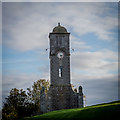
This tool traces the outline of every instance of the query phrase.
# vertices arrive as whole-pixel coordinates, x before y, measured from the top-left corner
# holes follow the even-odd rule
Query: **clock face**
[[[64,53],[62,52],[58,52],[57,56],[60,60],[61,59],[64,57]]]

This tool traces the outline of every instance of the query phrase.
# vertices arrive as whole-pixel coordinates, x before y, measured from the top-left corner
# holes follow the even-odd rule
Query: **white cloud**
[[[4,98],[8,96],[11,89],[14,88],[22,89],[26,90],[27,88],[32,86],[34,82],[40,79],[44,79],[48,80],[49,78],[49,73],[47,72],[48,73],[38,74],[34,74],[36,73],[31,74],[21,73],[18,71],[9,71],[7,75],[3,75],[3,79],[1,80],[3,80],[2,84],[3,88],[2,91],[3,101],[4,99]]]
[[[117,75],[118,65],[118,61],[117,63],[118,57],[117,53],[109,50],[104,50],[104,51],[88,52],[74,52],[72,55],[71,60],[72,58],[71,63],[73,72],[79,71],[79,74],[81,71],[83,75],[83,73],[88,74],[97,78],[98,76],[102,76],[103,77],[105,75],[109,75],[113,74],[109,72],[117,71],[116,72]]]
[[[3,7],[3,30],[4,30],[3,34],[9,33],[8,34],[12,37],[10,38],[7,37],[3,39],[3,43],[14,49],[21,51],[32,50],[42,48],[46,48],[48,44],[48,35],[52,30],[55,26],[57,22],[61,22],[61,24],[67,28],[69,32],[77,34],[79,36],[89,33],[94,33],[99,39],[104,40],[108,40],[108,41],[113,39],[113,32],[110,31],[115,28],[117,25],[117,12],[116,14],[112,14],[108,13],[114,9],[109,7],[104,3],[58,3],[60,4],[54,3],[30,3],[32,4],[26,3],[28,4],[20,3],[15,3],[11,4],[7,3],[5,4],[4,2]],[[81,44],[85,44],[83,43],[78,43]]]
[[[87,43],[82,40],[76,37],[71,35],[70,42],[70,47],[76,51],[77,50],[78,51],[88,49],[92,49],[92,47],[91,46],[86,44]]]
[[[89,51],[84,52],[78,51],[80,52],[74,52],[72,55],[72,57],[75,59],[72,59],[77,61],[77,63],[80,63],[80,61],[85,60],[87,60],[89,63],[87,65],[95,67],[93,66],[99,66],[104,64],[106,62],[99,62],[102,60],[109,59],[110,60],[117,61],[118,57],[118,56],[117,52],[115,52],[108,50],[101,50],[101,51],[87,52]],[[75,61],[73,64],[76,63]]]

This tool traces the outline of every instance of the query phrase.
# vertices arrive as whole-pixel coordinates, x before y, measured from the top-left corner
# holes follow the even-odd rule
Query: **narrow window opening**
[[[56,46],[58,46],[58,36],[56,36]]]
[[[59,68],[59,77],[62,77],[62,68]]]
[[[62,48],[64,45],[63,41],[64,43],[64,35],[61,39],[61,44]]]
[[[56,36],[57,44],[57,46],[61,46],[62,44],[61,37],[60,36]]]
[[[60,40],[60,45],[62,45],[62,38],[58,40]]]
[[[60,37],[58,37],[58,46],[60,46]]]

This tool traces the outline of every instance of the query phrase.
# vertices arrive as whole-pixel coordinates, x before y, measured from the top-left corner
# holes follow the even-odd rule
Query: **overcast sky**
[[[74,48],[75,50],[73,53],[71,50],[71,82],[76,88],[80,85],[82,85],[84,94],[86,95],[87,105],[89,105],[116,100],[118,99],[118,70],[117,72],[118,67],[117,63],[118,55],[118,32],[117,28],[118,24],[118,12],[117,3],[54,3],[24,3],[2,3],[2,25],[3,39],[2,43],[3,51],[2,61],[3,69],[2,68],[3,74],[3,99],[7,96],[10,90],[15,87],[20,89],[21,88],[25,89],[32,86],[33,82],[44,78],[49,80],[49,50],[47,53],[44,49],[49,48],[49,40],[48,38],[49,34],[57,24],[59,22],[65,27],[70,34],[70,48]]]

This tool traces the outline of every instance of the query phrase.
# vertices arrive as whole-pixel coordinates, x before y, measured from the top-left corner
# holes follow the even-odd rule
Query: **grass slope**
[[[55,111],[47,113],[37,116],[36,116],[29,118],[25,118],[21,120],[46,120],[44,119],[51,120],[64,120],[68,119],[72,120],[76,118],[77,119],[84,120],[88,119],[91,120],[89,119],[96,120],[107,120],[115,118],[114,119],[114,120],[118,120],[118,119],[120,115],[120,101],[116,101],[116,102],[107,103],[103,104],[95,105],[82,108],[72,109],[63,110]]]

